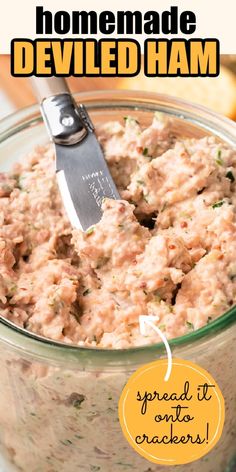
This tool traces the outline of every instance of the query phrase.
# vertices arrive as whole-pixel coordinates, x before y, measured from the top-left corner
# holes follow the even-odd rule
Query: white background
[[[217,37],[221,43],[220,52],[226,54],[232,54],[236,53],[236,0],[161,0],[147,0],[143,1],[137,0],[67,0],[7,0],[2,2],[0,14],[0,54],[9,54],[10,50],[10,42],[14,37],[35,39],[35,7],[38,5],[55,12],[59,10],[66,10],[70,12],[72,10],[92,10],[99,11],[112,9],[112,11],[123,10],[140,10],[144,12],[148,10],[155,10],[161,13],[163,10],[168,10],[170,6],[178,6],[181,11],[186,10],[190,10],[194,11],[197,17],[197,24],[196,33],[187,37],[198,37],[202,38],[211,37]],[[141,43],[144,38],[137,36]]]

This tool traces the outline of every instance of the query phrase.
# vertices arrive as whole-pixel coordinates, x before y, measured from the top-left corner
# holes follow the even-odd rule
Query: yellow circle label
[[[164,380],[167,369],[168,360],[162,359],[145,365],[138,369],[129,379],[121,395],[119,403],[119,419],[124,434],[129,443],[137,452],[148,460],[158,464],[173,465],[189,463],[198,459],[206,454],[216,445],[222,433],[225,415],[224,400],[220,389],[210,374],[199,366],[189,361],[173,358],[171,374],[168,381]]]

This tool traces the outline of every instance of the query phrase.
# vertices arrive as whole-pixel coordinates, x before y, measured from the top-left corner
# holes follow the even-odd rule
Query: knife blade
[[[73,227],[86,231],[93,225],[99,222],[102,216],[102,203],[104,198],[120,199],[120,197],[106,162],[100,145],[96,136],[94,127],[84,105],[77,105],[70,93],[63,79],[53,78],[43,79],[43,86],[40,90],[41,112],[50,136],[55,145],[56,161],[56,175],[63,202],[67,213]],[[39,89],[42,78],[34,80],[34,85]],[[48,84],[45,89],[45,80]]]
[[[104,198],[119,198],[119,195],[112,179],[95,134],[90,132],[79,144],[67,146],[56,145],[56,166],[58,182],[66,210],[71,222],[74,227],[85,231],[100,220],[102,216],[101,206]]]

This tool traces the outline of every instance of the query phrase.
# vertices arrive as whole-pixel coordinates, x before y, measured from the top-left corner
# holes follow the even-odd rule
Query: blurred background
[[[69,86],[73,92],[106,89],[126,89],[152,91],[161,93],[165,93],[204,105],[232,119],[236,120],[236,55],[221,56],[221,69],[220,76],[215,78],[146,78],[142,72],[138,77],[126,78],[76,78],[72,77],[68,79]],[[30,83],[27,78],[13,78],[10,73],[10,57],[7,55],[0,55],[0,118],[21,108],[35,103],[35,99],[32,93]]]

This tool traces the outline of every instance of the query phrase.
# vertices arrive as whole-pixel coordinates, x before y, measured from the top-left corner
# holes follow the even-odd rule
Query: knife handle
[[[36,98],[37,98],[38,103],[40,104],[47,98],[58,95],[68,93],[66,94],[70,94],[70,92],[66,82],[64,78],[62,77],[34,77],[34,76],[30,78],[32,86]]]
[[[72,96],[64,78],[54,77],[50,77],[46,78],[42,77],[32,77],[31,80],[32,86],[38,101],[44,121],[52,141],[56,144],[65,145],[71,145],[76,144],[81,141],[87,136],[88,132],[94,132],[94,128],[86,109],[83,105],[77,105],[77,104]]]

